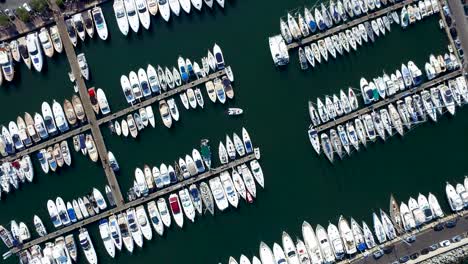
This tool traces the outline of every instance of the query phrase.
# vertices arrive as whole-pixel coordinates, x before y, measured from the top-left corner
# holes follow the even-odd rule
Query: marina
[[[372,105],[351,113],[348,115],[343,116],[337,119],[324,124],[317,127],[316,130],[319,132],[327,130],[331,128],[347,122],[360,116],[373,111],[373,109],[381,108],[382,107],[395,102],[406,96],[418,93],[426,89],[437,85],[448,80],[456,77],[461,76],[462,70],[457,70],[450,73],[422,84],[422,85],[414,89],[407,90],[397,94],[392,97],[378,102]]]
[[[228,169],[234,167],[252,160],[256,157],[253,153],[249,155],[241,158],[213,169],[196,177],[188,179],[164,189],[153,193],[141,198],[110,209],[100,214],[98,214],[71,225],[65,227],[54,232],[26,243],[21,246],[21,248],[14,248],[11,250],[11,254],[15,254],[34,245],[40,244],[71,232],[75,230],[103,219],[132,207],[135,207],[144,203],[146,203],[159,197],[175,191],[191,184],[207,179]]]
[[[21,263],[34,263],[39,253],[67,254],[76,263],[118,262],[127,263],[155,261],[185,263],[190,261],[247,264],[258,252],[258,242],[263,241],[270,246],[278,239],[278,230],[286,230],[273,250],[276,256],[284,255],[285,261],[295,263],[290,249],[296,246],[298,257],[314,257],[300,252],[295,234],[300,234],[301,219],[310,219],[325,228],[328,235],[336,242],[333,254],[343,258],[342,263],[390,263],[419,252],[418,262],[423,258],[422,250],[445,240],[451,241],[466,228],[465,211],[449,214],[454,205],[444,202],[446,196],[440,187],[453,175],[465,175],[466,115],[465,98],[456,104],[456,116],[437,114],[437,121],[392,140],[390,144],[375,144],[360,153],[359,158],[332,165],[312,154],[304,130],[310,123],[304,107],[309,99],[323,97],[334,100],[341,87],[356,87],[360,75],[369,80],[383,78],[381,70],[396,69],[410,61],[428,73],[427,61],[432,55],[445,57],[448,42],[452,42],[448,53],[458,59],[459,40],[451,39],[451,30],[439,30],[439,15],[434,14],[418,21],[408,31],[393,23],[391,34],[387,34],[371,45],[362,45],[357,52],[348,52],[346,60],[332,60],[306,74],[293,67],[279,69],[271,65],[269,50],[265,46],[266,33],[278,32],[277,17],[298,4],[294,2],[259,2],[226,1],[224,10],[222,0],[180,1],[181,16],[176,18],[171,7],[166,6],[172,16],[167,25],[159,2],[134,0],[135,8],[151,12],[149,19],[135,16],[140,28],[126,37],[114,16],[116,0],[88,7],[79,16],[56,10],[57,29],[67,56],[52,55],[44,34],[37,44],[47,61],[39,73],[34,62],[30,72],[25,63],[15,64],[15,76],[10,83],[4,79],[2,86],[2,122],[13,137],[15,151],[1,158],[1,162],[22,162],[31,155],[34,178],[19,186],[20,191],[2,195],[0,224],[22,242],[9,250],[0,244],[4,257],[17,254]],[[218,68],[206,76],[198,76],[159,93],[156,89],[146,90],[151,82],[149,65],[171,65],[174,82],[185,75],[179,59],[204,58],[215,42],[219,44],[236,74],[236,85],[224,84],[233,72]],[[409,96],[424,96],[424,92],[444,84],[455,92],[453,80],[465,80],[466,69],[462,68],[434,76],[411,88],[387,95],[363,106],[362,94],[354,88],[359,106],[315,127],[318,133],[324,133],[361,115],[369,114]],[[408,204],[413,212],[415,199],[418,207],[427,208],[418,191],[426,195],[430,190],[439,199],[441,211],[448,215],[406,232],[395,225],[395,232],[390,229],[385,215],[394,216],[394,207],[387,211],[389,192],[397,193],[397,198],[409,197]],[[354,28],[361,22],[372,22],[405,6],[421,7],[421,2],[410,1],[389,2],[367,14],[289,44],[286,48],[291,50]],[[28,144],[21,131],[23,126],[17,116],[38,111],[43,101],[49,104],[54,118],[60,134]],[[367,223],[379,238],[390,240],[371,250],[350,247],[345,224],[352,216]],[[216,202],[214,216],[210,216],[208,207],[201,213],[195,198],[196,188],[224,195],[223,202]],[[118,82],[122,75],[131,79],[132,72],[136,74],[141,91],[146,94],[134,102],[127,101]],[[83,104],[86,121],[68,119],[65,99],[70,101],[73,85]],[[261,153],[244,154],[242,127],[248,127],[256,145],[262,146],[261,168],[258,160]],[[164,232],[156,226],[154,203],[159,212],[160,200],[165,202],[171,226],[162,223],[170,235],[160,237]],[[209,139],[214,156],[221,156],[211,165],[212,169],[203,168],[203,141]],[[228,87],[237,94],[220,103],[209,84],[221,81],[227,97]],[[117,222],[120,231],[129,230],[121,244],[114,249],[107,238]],[[258,192],[242,192],[243,167],[251,171]],[[105,20],[107,34],[91,26],[88,19],[100,9]],[[434,232],[435,225],[449,223],[458,218],[456,227]],[[70,210],[69,202],[81,199],[90,207]],[[66,26],[70,21],[76,30],[77,44],[75,48]],[[35,233],[37,218],[44,220],[45,235]],[[435,255],[465,243],[466,239],[428,254]],[[35,154],[53,152],[52,160],[44,163]],[[60,122],[61,113],[53,101],[62,102],[67,122]],[[55,229],[53,219],[54,205],[63,225]],[[468,197],[458,184],[454,184],[455,191],[462,200]],[[65,141],[72,152],[62,156],[60,148]],[[376,217],[382,222],[384,234],[372,224]],[[158,186],[157,170],[168,177]],[[328,217],[343,215],[327,228]],[[377,258],[373,256],[388,248],[394,251]],[[86,211],[91,215],[81,218],[73,213]],[[4,263],[18,263],[17,257],[9,257]],[[118,251],[122,246],[134,254],[122,254]],[[263,187],[263,171],[267,178],[265,191]],[[234,31],[242,30],[242,42]],[[417,238],[413,243],[405,241],[413,235]],[[132,135],[117,137],[126,130]],[[267,6],[270,12],[257,14]],[[160,10],[154,20],[155,6]],[[322,3],[305,3],[316,7]],[[338,239],[344,244],[340,252]],[[76,243],[73,251],[70,238]],[[431,155],[424,154],[430,146]],[[173,66],[178,53],[178,65]]]

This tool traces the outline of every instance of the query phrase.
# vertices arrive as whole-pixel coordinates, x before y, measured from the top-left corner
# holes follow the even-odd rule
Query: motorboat
[[[179,0],[180,4],[180,5],[184,11],[188,14],[190,13],[191,9],[191,4],[190,0]]]
[[[408,207],[409,209],[412,213],[414,217],[415,223],[416,226],[418,227],[425,223],[425,216],[423,212],[419,206],[418,202],[413,198],[411,196],[408,202]]]
[[[99,107],[101,111],[102,114],[105,115],[110,113],[110,110],[108,102],[106,96],[104,92],[101,88],[98,88],[96,93]]]
[[[165,200],[163,199],[165,198],[159,198],[157,201],[157,206],[160,213],[162,222],[163,222],[164,226],[169,227],[170,227],[171,223],[171,219],[167,205]]]
[[[261,263],[266,264],[273,264],[277,263],[275,259],[274,255],[272,251],[267,244],[266,245],[263,241],[260,243],[259,254],[261,261]]]
[[[357,251],[356,243],[354,237],[353,233],[346,219],[342,216],[341,215],[338,223],[338,227],[339,233],[340,234],[343,241],[344,251],[345,249],[346,254],[351,255],[356,253]]]
[[[134,241],[131,234],[130,234],[126,213],[124,212],[125,213],[120,213],[117,217],[118,229],[120,232],[123,243],[126,249],[131,253],[133,252],[134,246]]]
[[[124,94],[127,101],[127,103],[132,104],[135,100],[135,99],[130,82],[127,76],[126,75],[122,75],[120,79],[121,86]]]
[[[107,219],[101,219],[99,222],[99,231],[101,238],[102,239],[106,250],[110,257],[113,258],[115,257],[115,245],[113,240],[111,236],[111,232],[109,227],[109,223]]]
[[[200,191],[202,200],[205,208],[213,215],[214,215],[214,205],[213,196],[209,186],[204,182],[203,181],[200,185]]]
[[[125,8],[123,0],[115,0],[113,4],[113,8],[115,16],[119,29],[124,36],[127,36],[129,31],[129,22]]]
[[[58,102],[54,100],[52,106],[53,116],[54,114],[55,119],[55,123],[60,131],[62,133],[70,129],[67,121],[65,117],[65,114],[62,107]]]
[[[390,218],[387,214],[386,212],[381,209],[380,210],[380,214],[383,227],[386,235],[389,240],[392,240],[396,238],[397,236],[396,231],[391,219]]]
[[[169,2],[166,0],[158,0],[158,8],[161,15],[166,22],[168,22],[170,17],[171,7],[170,9]]]
[[[388,240],[387,239],[384,227],[381,221],[375,212],[373,214],[374,230],[378,240],[380,244],[384,243]]]
[[[176,222],[176,223],[181,229],[183,226],[183,218],[184,220],[183,214],[181,208],[181,206],[178,195],[174,193],[169,196],[169,202],[172,214],[173,217]]]
[[[170,128],[172,125],[172,119],[171,114],[169,111],[169,107],[166,101],[165,100],[161,100],[160,102],[159,100],[159,108],[160,114],[164,124],[167,128]]]
[[[98,35],[99,36],[101,40],[106,40],[108,36],[108,30],[104,15],[103,14],[101,7],[97,6],[92,9],[91,14],[93,18],[94,22]]]
[[[304,221],[302,224],[302,234],[309,257],[310,256],[312,263],[322,263],[325,257],[325,255],[322,255],[322,252],[320,248],[319,243],[316,236],[314,231],[310,224],[308,222]],[[326,256],[326,257],[333,260],[334,258],[333,254],[330,252],[328,252],[332,254]],[[299,252],[299,247],[298,250]]]
[[[35,33],[31,33],[27,35],[26,39],[27,43],[27,49],[29,53],[29,57],[31,58],[34,69],[39,72],[42,70],[43,65],[43,61],[42,50],[39,45],[38,34],[36,31]]]
[[[323,260],[328,263],[335,261],[335,255],[330,241],[326,230],[321,225],[317,225],[316,230],[315,229],[318,243],[320,247],[321,251],[323,255]]]
[[[78,64],[80,68],[81,75],[87,80],[89,80],[89,70],[86,58],[84,54],[85,53],[81,53],[77,55]]]
[[[211,189],[214,199],[216,205],[220,211],[224,211],[228,206],[228,200],[226,196],[225,192],[223,188],[222,183],[219,177],[216,177],[209,180],[209,185]]]
[[[123,0],[125,9],[126,11],[128,21],[131,29],[136,33],[138,32],[140,23],[139,19],[135,5],[135,1],[133,0]]]
[[[294,263],[299,264],[299,256],[296,248],[294,243],[288,233],[287,233],[283,231],[282,235],[282,239],[283,249],[288,263]]]
[[[220,174],[219,178],[222,184],[224,191],[225,194],[229,203],[230,204],[234,207],[237,208],[239,200],[238,194],[235,189],[234,185],[228,171],[224,171]]]
[[[180,202],[182,206],[184,213],[187,218],[193,222],[194,222],[195,216],[195,209],[189,194],[189,191],[185,188],[179,191]]]
[[[219,78],[215,78],[213,82],[214,84],[215,91],[218,101],[222,103],[223,105],[226,101],[226,93],[223,85],[222,84],[221,80]]]
[[[139,205],[141,206],[136,207],[135,211],[136,213],[136,218],[138,223],[139,229],[140,229],[142,233],[144,238],[147,240],[151,240],[152,238],[152,228],[148,219],[145,209],[143,205]]]
[[[53,46],[51,38],[47,29],[48,28],[43,27],[40,31],[39,35],[39,40],[46,56],[48,57],[52,57],[54,53],[54,46]]]
[[[150,23],[151,22],[146,0],[134,0],[135,4],[138,14],[139,20],[142,25],[145,29],[149,29]]]
[[[78,13],[72,16],[72,21],[75,29],[80,39],[83,41],[85,40],[86,34],[84,26],[84,21],[81,13]]]
[[[167,101],[167,102],[171,116],[174,121],[178,121],[179,119],[179,112],[175,101],[174,98],[169,98]]]
[[[161,217],[155,201],[151,201],[147,204],[148,214],[149,212],[149,217],[153,227],[157,233],[161,236],[163,235],[164,229],[164,225],[161,219]]]
[[[136,245],[141,248],[143,245],[143,236],[142,231],[140,228],[138,220],[135,209],[134,208],[130,208],[126,210],[126,216],[130,233]]]
[[[139,68],[138,73],[138,80],[140,88],[144,97],[149,97],[151,94],[151,90],[146,73],[146,72],[143,68]]]
[[[403,201],[400,206],[400,215],[402,220],[403,228],[406,230],[404,231],[409,231],[415,228],[416,227],[416,223],[412,213],[407,206]]]

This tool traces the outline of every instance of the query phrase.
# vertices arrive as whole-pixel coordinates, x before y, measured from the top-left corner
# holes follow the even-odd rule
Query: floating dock
[[[112,191],[112,194],[117,206],[120,206],[124,204],[124,200],[117,180],[114,172],[111,168],[107,158],[107,151],[101,131],[94,112],[84,79],[82,77],[76,54],[67,32],[64,18],[55,2],[53,2],[52,7],[57,24],[60,36],[62,40],[66,55],[72,70],[78,90],[85,112],[98,153],[107,178],[108,183]]]
[[[394,11],[419,0],[406,0],[392,5],[382,9],[367,14],[358,18],[331,28],[323,32],[313,34],[313,35],[304,38],[298,41],[291,43],[287,45],[288,50],[300,47],[329,36],[341,31],[348,29],[367,21],[371,19],[379,17],[389,12]]]
[[[448,80],[458,77],[462,74],[462,69],[457,70],[452,72],[424,83],[418,87],[407,89],[389,98],[384,99],[372,104],[358,110],[342,116],[332,121],[330,121],[315,128],[317,132],[323,132],[327,130],[349,121],[353,120],[358,117],[395,102],[407,96],[415,94],[420,92],[428,88],[430,88]]]
[[[206,180],[219,174],[224,171],[255,159],[255,155],[253,153],[225,164],[206,172],[170,186],[130,202],[119,205],[111,209],[68,226],[52,232],[43,237],[40,237],[29,242],[23,244],[19,247],[12,248],[10,251],[13,255],[34,245],[40,244],[53,239],[57,237],[66,235],[66,234],[89,224],[99,221],[100,219],[107,218],[112,215],[116,214],[129,208],[137,206],[158,198],[195,183]]]
[[[206,82],[225,75],[225,70],[220,70],[207,76],[193,81],[185,84],[173,89],[169,89],[169,90],[161,94],[140,102],[124,109],[107,116],[98,120],[98,124],[100,125],[124,116],[135,111],[139,109],[153,104],[161,100],[168,98],[185,91],[186,90],[197,86]],[[159,109],[158,111],[154,113],[159,113]]]
[[[74,136],[85,132],[90,129],[90,126],[91,125],[87,124],[73,129],[65,133],[60,135],[46,140],[42,142],[15,153],[15,154],[7,156],[1,159],[0,158],[0,163],[9,162],[10,162],[21,157],[46,148],[49,146],[53,145]]]

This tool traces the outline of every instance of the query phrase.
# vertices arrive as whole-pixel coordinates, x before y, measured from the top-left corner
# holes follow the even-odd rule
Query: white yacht
[[[144,238],[147,240],[151,240],[153,236],[152,234],[152,230],[151,225],[148,219],[145,209],[143,205],[139,205],[141,206],[136,207],[136,216],[138,224],[139,227],[142,233]]]
[[[123,0],[126,11],[129,24],[131,29],[136,33],[138,32],[140,23],[135,5],[135,4],[134,0]]]
[[[149,29],[150,23],[150,15],[147,6],[146,0],[135,0],[135,4],[138,12],[138,15],[140,22],[145,29]]]
[[[190,13],[191,9],[191,4],[190,0],[179,0],[181,6],[184,11],[188,14]]]
[[[28,34],[26,38],[27,42],[27,48],[34,67],[36,71],[40,72],[42,70],[43,64],[43,60],[42,51],[39,45],[38,34],[37,32],[33,33]]]
[[[0,65],[2,69],[3,76],[4,76],[6,81],[12,81],[14,76],[14,69],[11,54],[8,50],[4,48],[0,48]],[[0,75],[1,77],[1,72]]]
[[[97,256],[92,242],[87,230],[85,228],[81,228],[80,231],[78,238],[79,236],[79,241],[82,248],[84,252],[86,258],[89,263],[90,264],[97,264]]]
[[[48,57],[52,57],[54,54],[54,49],[51,38],[48,31],[44,26],[40,31],[39,35],[39,39],[45,54]]]
[[[171,11],[169,5],[168,0],[158,0],[159,11],[161,15],[166,22],[168,22],[170,17],[170,13]]]
[[[106,250],[109,255],[113,258],[115,257],[115,246],[114,241],[111,235],[112,235],[111,231],[109,227],[109,223],[107,219],[106,220],[105,218],[100,220],[99,225],[99,229],[100,235],[102,239]]]
[[[129,31],[129,23],[123,0],[114,0],[113,7],[114,12],[117,22],[119,29],[123,35],[127,36]]]
[[[108,30],[104,15],[103,14],[102,9],[99,7],[97,6],[92,9],[92,15],[94,22],[98,35],[102,40],[106,40],[108,36]]]
[[[215,199],[215,202],[217,206],[220,211],[224,211],[228,206],[228,200],[224,191],[221,181],[219,177],[216,177],[209,180],[209,184],[213,195]]]
[[[89,70],[86,58],[84,53],[81,53],[77,55],[77,58],[80,69],[81,75],[87,80],[89,80]]]
[[[183,222],[184,224],[183,218],[184,220],[183,214],[181,208],[181,206],[178,195],[174,193],[169,196],[169,202],[172,214],[173,217],[177,225],[181,228],[183,227]]]

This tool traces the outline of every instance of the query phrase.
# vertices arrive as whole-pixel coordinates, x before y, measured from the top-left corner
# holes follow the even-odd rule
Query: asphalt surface
[[[463,48],[465,54],[464,65],[465,71],[468,71],[468,61],[467,57],[468,47],[468,17],[464,15],[463,6],[460,0],[447,0],[449,5],[450,10],[452,15],[452,19],[454,20],[454,25],[456,29],[458,34],[458,38],[460,39],[462,48]]]
[[[427,248],[433,244],[437,244],[441,241],[445,240],[449,240],[455,236],[462,234],[466,234],[468,230],[468,215],[463,217],[458,217],[456,226],[452,228],[445,228],[440,231],[435,231],[431,228],[415,234],[416,238],[416,241],[410,244],[402,241],[396,242],[393,249],[390,253],[384,255],[376,261],[371,253],[368,256],[361,259],[357,260],[350,259],[349,262],[356,264],[389,264],[398,261],[399,257],[408,256],[415,253],[420,253],[422,249]]]

